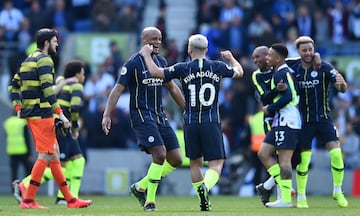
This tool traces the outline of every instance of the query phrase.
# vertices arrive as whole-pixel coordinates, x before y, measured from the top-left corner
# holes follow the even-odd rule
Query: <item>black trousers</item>
[[[11,178],[11,182],[17,179],[18,179],[18,177],[19,167],[22,165],[24,169],[25,173],[25,176],[29,175],[31,172],[33,164],[34,163],[30,160],[28,155],[9,155],[10,157],[10,164]]]

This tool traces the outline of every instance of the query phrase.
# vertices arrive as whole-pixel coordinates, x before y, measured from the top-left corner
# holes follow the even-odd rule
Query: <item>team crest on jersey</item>
[[[337,70],[336,69],[332,69],[330,72],[332,76],[336,76]]]
[[[127,72],[127,68],[126,67],[122,67],[120,73],[120,75],[125,75]]]
[[[315,78],[316,77],[318,76],[318,72],[316,71],[312,71],[311,73],[311,77]]]
[[[174,72],[175,70],[173,66],[171,66],[168,68],[169,72]]]
[[[153,143],[155,139],[154,138],[153,136],[149,136],[148,138],[148,142]]]

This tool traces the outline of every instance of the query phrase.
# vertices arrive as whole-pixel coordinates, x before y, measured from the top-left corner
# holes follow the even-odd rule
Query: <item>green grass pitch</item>
[[[144,212],[134,197],[128,196],[83,196],[84,199],[93,199],[93,204],[89,208],[81,209],[68,209],[64,206],[58,206],[54,204],[55,197],[38,196],[37,201],[42,205],[49,207],[47,210],[19,209],[19,206],[10,194],[7,196],[3,195],[0,198],[0,216],[9,215],[13,216],[30,215],[60,215],[74,215],[78,216],[103,215],[109,216],[122,215],[126,216],[145,215],[182,216],[188,215],[193,216],[208,216],[247,215],[251,216],[270,215],[276,215],[296,216],[300,215],[309,216],[317,216],[321,215],[332,216],[332,215],[339,216],[358,216],[360,213],[360,198],[349,198],[349,208],[342,208],[338,207],[336,202],[330,197],[308,197],[309,209],[286,208],[282,209],[272,209],[264,207],[261,203],[258,197],[245,198],[233,196],[211,196],[210,198],[212,205],[212,211],[208,212],[200,212],[197,198],[193,197],[173,196],[157,196],[157,205],[158,211],[154,212]]]

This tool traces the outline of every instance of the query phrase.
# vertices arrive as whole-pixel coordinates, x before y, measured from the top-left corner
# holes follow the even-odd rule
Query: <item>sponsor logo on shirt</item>
[[[299,83],[299,87],[302,88],[313,88],[317,85],[319,84],[319,80],[315,79],[316,80],[311,80],[301,81],[297,82]]]
[[[161,86],[164,81],[162,80],[164,79],[156,78],[146,78],[148,79],[143,79],[142,82],[144,85],[151,86]]]
[[[312,71],[310,75],[312,75],[310,76],[314,78],[318,76],[318,72],[316,71]]]

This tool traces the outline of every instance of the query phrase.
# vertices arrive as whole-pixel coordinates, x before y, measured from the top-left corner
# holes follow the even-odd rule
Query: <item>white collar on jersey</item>
[[[288,65],[285,63],[283,64],[280,66],[279,66],[277,70],[279,71],[280,70],[283,68],[288,68]]]

